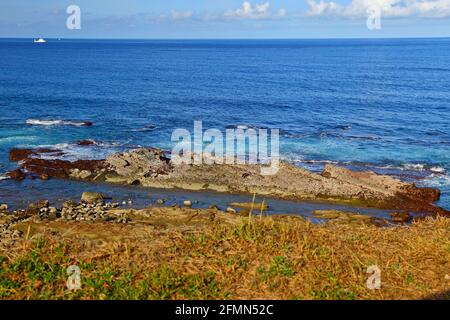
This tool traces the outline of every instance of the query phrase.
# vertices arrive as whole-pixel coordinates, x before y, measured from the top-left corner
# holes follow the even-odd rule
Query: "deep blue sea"
[[[393,175],[420,185],[440,188],[444,192],[440,205],[450,208],[450,39],[356,40],[230,40],[216,41],[62,40],[50,39],[46,44],[34,44],[31,39],[2,39],[0,45],[0,176],[17,165],[8,161],[8,150],[13,147],[38,146],[56,146],[63,149],[73,158],[102,157],[111,152],[141,146],[152,146],[171,149],[171,133],[176,128],[193,129],[193,120],[203,120],[205,128],[224,129],[228,126],[239,125],[282,129],[281,156],[298,165],[319,171],[328,162],[350,167],[356,170],[370,170]],[[14,202],[14,198],[40,197],[44,194],[70,194],[71,187],[77,190],[77,184],[59,181],[45,182],[14,182],[3,179],[0,183],[0,202]],[[76,146],[74,142],[81,139],[93,139],[100,145],[89,148]],[[77,121],[92,121],[93,127],[76,126]],[[54,120],[70,120],[74,122],[59,122]]]

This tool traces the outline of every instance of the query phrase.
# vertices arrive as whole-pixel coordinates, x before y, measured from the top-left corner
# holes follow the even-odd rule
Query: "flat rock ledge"
[[[116,183],[161,188],[176,188],[188,190],[210,190],[220,192],[254,194],[287,200],[301,200],[322,201],[359,206],[398,210],[446,216],[450,216],[450,212],[433,204],[440,198],[440,190],[429,188],[420,188],[411,183],[406,183],[392,177],[379,175],[372,172],[357,172],[327,164],[321,174],[311,172],[282,161],[278,173],[271,176],[261,176],[261,165],[236,165],[212,164],[190,165],[186,164],[174,165],[163,150],[152,148],[142,148],[127,152],[113,154],[103,160],[80,160],[73,162],[55,159],[46,159],[40,155],[48,150],[30,149],[13,149],[10,153],[10,160],[19,161],[21,171],[32,177],[45,175],[51,178],[55,178]]]

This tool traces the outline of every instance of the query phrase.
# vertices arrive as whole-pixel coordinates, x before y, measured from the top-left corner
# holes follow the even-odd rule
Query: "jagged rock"
[[[378,175],[372,172],[355,172],[348,169],[327,165],[320,175],[284,162],[279,162],[278,171],[273,175],[266,176],[261,174],[262,165],[201,164],[197,165],[185,164],[173,165],[162,150],[149,148],[133,150],[125,153],[113,154],[105,160],[83,160],[72,162],[61,160],[48,160],[40,158],[34,158],[24,151],[22,155],[15,150],[14,159],[26,157],[21,164],[22,168],[37,175],[46,174],[51,177],[79,179],[131,184],[137,182],[144,187],[175,188],[190,190],[210,190],[235,193],[256,194],[289,200],[317,200],[394,210],[414,212],[424,212],[434,215],[450,216],[450,212],[433,204],[440,196],[439,189],[419,188],[413,184],[401,181],[392,177]],[[25,176],[20,170],[16,175],[19,179]]]
[[[103,203],[105,197],[102,194],[94,192],[85,192],[82,194],[81,201],[82,203],[89,204]]]
[[[7,211],[8,209],[8,205],[6,204],[1,204],[0,207],[0,211]]]
[[[163,199],[159,199],[155,202],[159,205],[163,205],[165,202],[165,200]]]
[[[122,154],[115,154],[107,158],[106,162],[109,166],[111,170],[121,176],[134,177],[133,181],[138,180],[144,177],[149,177],[161,175],[169,173],[172,168],[167,157],[165,155],[163,151],[159,149],[138,149]]]
[[[49,176],[48,175],[44,173],[45,174],[40,175],[40,179],[45,181],[48,180],[49,180]]]

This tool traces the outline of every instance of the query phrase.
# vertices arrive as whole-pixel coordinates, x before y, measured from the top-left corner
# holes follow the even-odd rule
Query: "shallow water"
[[[360,170],[375,170],[426,186],[438,187],[444,192],[440,205],[450,208],[450,39],[381,40],[171,41],[53,40],[43,45],[34,45],[31,40],[0,39],[0,144],[0,175],[17,165],[8,161],[7,154],[11,147],[55,145],[67,151],[72,158],[103,157],[109,153],[139,146],[153,146],[170,149],[173,145],[169,138],[175,128],[193,129],[193,120],[203,120],[205,129],[214,127],[224,130],[227,126],[244,125],[282,129],[281,153],[285,159],[314,170],[321,170],[326,161]],[[73,184],[53,181],[39,187],[51,194],[63,192],[69,196],[79,191]],[[0,179],[0,201],[9,203],[22,185]],[[81,139],[94,139],[102,144],[92,148],[79,148],[72,143]],[[34,193],[23,190],[21,194],[26,201]],[[80,126],[82,121],[93,121],[93,127]]]
[[[0,185],[0,193],[6,198],[13,209],[26,208],[29,202],[47,199],[55,206],[61,206],[64,201],[69,200],[79,201],[84,191],[100,192],[112,199],[108,201],[120,203],[127,202],[122,207],[142,208],[157,205],[157,200],[161,199],[165,201],[164,206],[182,205],[184,200],[191,200],[194,208],[207,208],[212,205],[216,205],[222,210],[226,210],[230,203],[237,202],[252,202],[252,195],[228,194],[213,192],[199,192],[171,189],[164,189],[146,188],[135,186],[127,186],[91,183],[72,181],[62,181],[53,179],[45,182],[38,180],[25,180],[21,182],[8,181]],[[255,201],[260,203],[264,200],[270,207],[263,214],[284,214],[301,215],[315,222],[320,222],[320,219],[314,219],[313,210],[329,210],[333,209],[365,214],[380,218],[389,218],[392,211],[367,208],[357,208],[350,206],[316,202],[287,201],[268,198],[257,197]],[[254,209],[254,214],[259,214],[258,209]],[[131,204],[127,204],[129,200],[133,200]]]

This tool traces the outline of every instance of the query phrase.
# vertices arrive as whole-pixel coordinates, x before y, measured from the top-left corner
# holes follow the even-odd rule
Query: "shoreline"
[[[246,217],[217,210],[173,207],[151,207],[139,210],[118,208],[115,204],[106,204],[95,194],[83,195],[83,203],[67,202],[61,211],[55,211],[46,201],[33,204],[18,216],[0,215],[0,225],[3,232],[0,237],[0,261],[3,267],[3,281],[0,287],[0,298],[5,299],[33,298],[37,299],[288,299],[449,299],[445,278],[449,265],[448,253],[449,219],[442,217],[428,217],[407,226],[398,225],[391,228],[380,228],[369,223],[364,219],[356,219],[353,223],[331,219],[326,224],[313,224],[302,218],[290,216]],[[368,267],[375,264],[383,271],[383,290],[371,290],[365,287]],[[66,289],[67,268],[74,265],[80,266],[82,288],[76,292]],[[27,266],[37,271],[31,277]],[[8,232],[4,231],[5,223],[9,225]]]
[[[273,176],[261,176],[259,172],[263,165],[174,165],[162,150],[153,148],[141,148],[122,153],[115,153],[103,160],[78,160],[73,162],[57,159],[63,155],[62,151],[50,149],[36,148],[38,149],[11,149],[9,156],[10,161],[18,162],[19,168],[7,174],[14,180],[22,180],[26,178],[46,180],[53,178],[68,180],[103,183],[129,186],[138,185],[144,187],[171,190],[199,191],[204,192],[212,191],[234,195],[258,196],[291,201],[309,201],[365,208],[374,208],[386,210],[398,210],[410,213],[426,213],[432,215],[450,216],[450,211],[435,205],[440,197],[440,190],[430,188],[418,188],[412,183],[403,182],[392,177],[379,175],[372,172],[359,172],[327,164],[322,173],[316,173],[282,162],[278,173]],[[53,157],[50,160],[44,157],[49,154]]]

